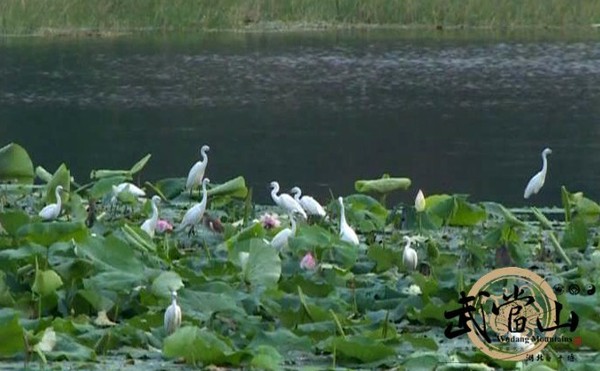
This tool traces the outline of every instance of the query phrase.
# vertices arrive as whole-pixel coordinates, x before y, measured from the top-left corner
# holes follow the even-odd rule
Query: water
[[[148,152],[153,156],[142,176],[146,179],[186,176],[203,143],[211,146],[207,175],[216,183],[243,174],[259,202],[270,202],[267,184],[277,179],[285,190],[297,185],[319,198],[352,193],[354,180],[380,177],[384,173],[413,179],[411,190],[396,197],[395,201],[412,202],[419,187],[426,193],[468,193],[474,201],[493,200],[516,206],[527,204],[559,205],[561,184],[599,200],[600,154],[600,41],[588,38],[516,38],[451,35],[416,36],[386,32],[330,33],[213,34],[131,37],[111,39],[6,39],[0,42],[0,144],[16,141],[29,150],[34,163],[53,171],[62,161],[68,164],[76,178],[84,183],[93,168],[127,168]],[[521,196],[530,177],[541,168],[541,151],[547,146],[552,148],[546,185],[533,200],[525,202]]]

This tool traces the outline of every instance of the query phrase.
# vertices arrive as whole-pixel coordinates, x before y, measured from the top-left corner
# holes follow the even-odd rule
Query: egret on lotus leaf
[[[301,215],[304,219],[308,219],[306,213],[302,207],[299,202],[298,202],[288,194],[284,193],[277,195],[280,189],[279,182],[273,181],[269,184],[272,189],[271,196],[274,202],[280,207],[284,208],[287,212],[292,214],[297,213]]]
[[[273,238],[270,243],[272,247],[278,250],[288,246],[288,242],[290,237],[294,236],[296,232],[296,223],[292,214],[291,216],[290,214],[291,228],[285,228],[278,232]]]
[[[183,229],[188,226],[191,227],[187,235],[195,234],[195,225],[199,223],[206,210],[207,204],[207,191],[206,187],[210,182],[209,178],[204,178],[202,182],[202,189],[203,195],[200,203],[195,204],[187,210],[178,228],[179,230]]]
[[[412,238],[408,236],[404,236],[403,238],[406,243],[404,247],[403,256],[403,263],[407,269],[412,271],[416,270],[418,262],[418,256],[416,250],[411,247],[411,243],[414,242]]]
[[[173,333],[179,328],[181,324],[182,314],[180,306],[177,303],[177,292],[172,290],[171,294],[172,302],[167,308],[164,315],[164,328],[167,335],[171,335]]]
[[[321,217],[323,217],[327,214],[321,204],[312,197],[307,195],[301,196],[302,192],[300,188],[296,186],[291,189],[291,193],[294,194],[294,198],[302,207],[308,215],[315,215]]]
[[[359,241],[358,237],[356,233],[352,228],[346,221],[344,204],[343,202],[343,198],[340,196],[338,200],[341,209],[340,212],[340,236],[341,240],[348,242],[355,245],[359,245]]]
[[[533,194],[537,194],[544,185],[547,171],[547,156],[553,152],[550,148],[545,148],[542,153],[542,158],[543,162],[542,169],[536,174],[531,178],[525,189],[524,194],[524,198],[527,199]]]
[[[62,206],[62,202],[60,194],[63,190],[63,186],[59,185],[55,189],[56,203],[52,203],[45,206],[38,214],[42,219],[47,220],[51,220],[56,219],[60,215]]]
[[[158,221],[159,212],[158,211],[158,204],[161,200],[159,196],[156,195],[151,198],[152,213],[151,217],[144,221],[142,225],[141,224],[141,229],[144,231],[152,238],[154,237]]]
[[[189,171],[186,183],[186,189],[189,189],[191,197],[192,191],[194,186],[200,186],[202,182],[208,162],[208,158],[207,153],[211,148],[207,145],[203,145],[200,150],[202,160],[196,162]]]

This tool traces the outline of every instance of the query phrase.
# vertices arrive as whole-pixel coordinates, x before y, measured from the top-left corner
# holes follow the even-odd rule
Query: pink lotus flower
[[[156,231],[159,233],[171,232],[173,229],[173,227],[167,220],[159,219],[156,225]]]
[[[301,270],[302,269],[307,270],[311,270],[315,269],[316,265],[316,261],[312,254],[309,251],[302,259],[300,263]]]
[[[265,213],[260,217],[260,221],[262,225],[265,229],[270,229],[277,228],[281,225],[281,221],[279,219],[278,215],[274,213]]]

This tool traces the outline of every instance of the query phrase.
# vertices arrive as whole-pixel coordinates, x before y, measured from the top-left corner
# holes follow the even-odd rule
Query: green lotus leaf
[[[63,162],[55,172],[45,188],[45,195],[44,200],[46,204],[56,202],[55,190],[58,185],[62,185],[64,192],[60,195],[63,202],[67,201],[69,197],[68,193],[70,190],[70,172],[67,168]]]
[[[25,350],[25,342],[23,341],[24,331],[19,322],[19,317],[17,312],[12,309],[6,308],[0,310],[0,357],[9,357],[21,353]]]
[[[16,233],[17,237],[25,238],[31,241],[47,247],[58,241],[69,241],[73,239],[76,241],[81,241],[88,235],[88,231],[84,223],[80,221],[74,222],[69,222],[58,221],[54,222],[39,222],[26,224],[19,228]]]
[[[245,276],[245,280],[254,286],[263,286],[268,287],[276,285],[281,275],[281,261],[277,251],[260,239],[253,239],[248,240],[249,246],[249,257],[244,272]]]
[[[223,364],[228,363],[234,365],[239,364],[240,357],[235,355],[234,349],[226,342],[209,330],[191,326],[187,326],[179,329],[164,340],[163,349],[163,355],[170,358],[183,358],[189,363],[193,363],[200,362],[205,365],[216,364]]]
[[[152,284],[152,290],[153,294],[159,297],[166,298],[171,298],[171,291],[176,291],[184,286],[183,282],[180,276],[176,272],[170,271],[163,272],[156,278],[155,278]]]
[[[238,198],[244,198],[248,195],[248,190],[246,186],[244,177],[239,176],[226,182],[215,186],[207,191],[208,196],[214,197],[217,196],[228,196]]]
[[[0,148],[0,181],[4,182],[8,181],[12,182],[15,181],[19,183],[32,184],[34,177],[34,171],[32,162],[26,150],[15,142]]]
[[[19,210],[10,210],[0,214],[0,224],[9,235],[15,237],[19,228],[29,223],[30,219],[29,215]]]
[[[362,193],[376,193],[383,194],[391,192],[398,190],[406,190],[411,186],[411,181],[409,178],[387,177],[384,175],[381,179],[367,180],[357,180],[355,183],[355,191]]]

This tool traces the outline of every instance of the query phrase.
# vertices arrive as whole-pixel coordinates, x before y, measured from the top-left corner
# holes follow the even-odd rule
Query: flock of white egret
[[[291,228],[285,228],[278,232],[270,241],[270,245],[277,249],[281,249],[287,246],[290,238],[295,235],[297,229],[296,216],[306,219],[310,216],[325,218],[326,212],[322,205],[312,197],[307,195],[301,196],[302,192],[299,187],[292,187],[293,197],[286,193],[279,193],[281,187],[277,181],[272,181],[270,185],[271,189],[271,196],[275,204],[284,210],[289,215]],[[208,162],[207,152],[211,149],[208,145],[203,145],[200,150],[201,160],[196,162],[191,168],[188,175],[185,187],[192,195],[193,187],[202,185],[202,198],[200,202],[193,205],[187,210],[177,230],[183,230],[186,226],[190,228],[188,234],[193,234],[195,226],[199,224],[206,210],[207,204],[207,186],[211,180],[204,177]],[[547,162],[547,156],[552,153],[551,148],[545,148],[542,153],[543,165],[541,170],[531,178],[524,191],[524,199],[528,198],[533,194],[537,194],[544,184],[548,167]],[[167,334],[173,333],[181,323],[181,309],[177,303],[177,291],[172,291],[171,296],[172,300],[164,315],[164,327]],[[341,195],[338,199],[340,210],[339,236],[342,241],[358,246],[360,242],[355,230],[346,221],[344,201]],[[413,242],[419,241],[420,236],[414,237],[404,236],[403,263],[408,270],[416,270],[418,263],[417,251],[411,246]],[[38,213],[43,220],[52,220],[58,218],[61,212],[61,194],[63,187],[59,185],[55,188],[56,203],[52,203],[46,206]],[[150,217],[142,223],[141,227],[150,237],[154,237],[159,215],[158,205],[162,199],[156,195],[151,198],[152,213]],[[128,193],[137,198],[142,198],[146,196],[145,191],[131,183],[126,182],[112,187],[113,193],[112,202],[116,202],[118,195],[124,192]],[[420,189],[415,199],[415,208],[418,213],[423,212],[427,206],[423,193]]]

